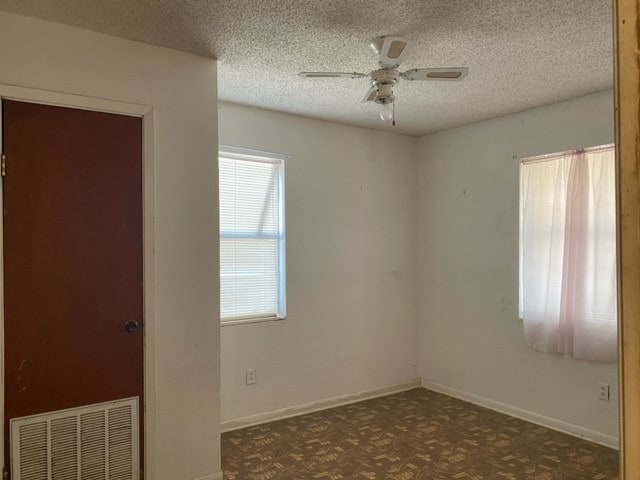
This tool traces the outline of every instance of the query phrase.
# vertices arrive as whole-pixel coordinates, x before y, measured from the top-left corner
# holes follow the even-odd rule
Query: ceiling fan
[[[372,101],[380,105],[380,118],[385,121],[392,120],[395,126],[394,113],[394,86],[402,79],[410,81],[455,81],[463,79],[468,74],[468,68],[464,67],[446,68],[426,68],[412,69],[402,72],[398,72],[398,67],[408,56],[413,46],[413,41],[402,37],[389,36],[375,38],[371,43],[371,47],[378,56],[378,63],[380,68],[367,74],[355,72],[302,72],[298,75],[305,78],[360,78],[369,77],[371,81],[371,86],[362,101],[367,102]]]

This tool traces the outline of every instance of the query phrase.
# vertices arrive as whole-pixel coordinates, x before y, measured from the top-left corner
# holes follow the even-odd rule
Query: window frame
[[[279,189],[278,202],[279,227],[278,236],[278,311],[276,315],[259,314],[243,316],[223,317],[220,310],[219,319],[221,326],[227,326],[283,320],[287,318],[286,285],[286,210],[285,169],[287,161],[291,159],[290,155],[228,145],[220,144],[217,157],[218,169],[221,156],[229,159],[268,163],[279,162],[278,175],[278,185]],[[219,224],[218,231],[219,238],[222,238],[223,233]],[[222,281],[220,276],[220,285]]]

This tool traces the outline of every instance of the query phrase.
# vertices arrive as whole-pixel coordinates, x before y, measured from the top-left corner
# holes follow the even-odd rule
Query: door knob
[[[139,325],[137,321],[133,320],[127,320],[125,323],[125,330],[129,333],[134,333],[138,331]]]

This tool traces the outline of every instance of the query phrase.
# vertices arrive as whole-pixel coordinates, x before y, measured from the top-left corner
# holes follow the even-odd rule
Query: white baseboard
[[[415,379],[411,381],[382,388],[365,391],[302,404],[258,414],[221,422],[221,432],[226,432],[270,422],[327,409],[400,392],[420,387],[421,383],[420,379]]]
[[[564,433],[590,441],[610,448],[619,449],[619,440],[617,437],[608,435],[589,429],[556,419],[500,402],[456,389],[448,386],[422,379],[421,386],[426,389],[440,393],[477,405],[523,420]]]

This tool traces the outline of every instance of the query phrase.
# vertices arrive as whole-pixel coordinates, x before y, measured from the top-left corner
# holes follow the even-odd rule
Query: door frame
[[[614,0],[614,28],[615,36],[614,47],[615,67],[614,72],[616,149],[617,153],[618,262],[619,360],[620,463],[622,480],[640,479],[640,236],[640,57],[638,53],[640,42],[640,0]]]
[[[144,416],[144,443],[141,447],[144,451],[144,479],[151,480],[156,478],[156,444],[155,437],[156,415],[155,344],[155,221],[154,132],[154,110],[152,106],[29,88],[10,85],[0,84],[0,100],[11,100],[125,115],[143,118],[143,156],[142,160],[143,174],[143,286],[143,314],[144,318],[143,345],[144,381],[143,380],[144,402],[141,406]],[[0,221],[0,418],[4,418],[4,385],[5,381],[4,360],[4,295],[3,222]],[[4,435],[0,435],[0,469],[6,465],[4,455]],[[2,181],[0,182],[0,213],[3,209]],[[0,148],[2,144],[2,118],[0,114]]]

